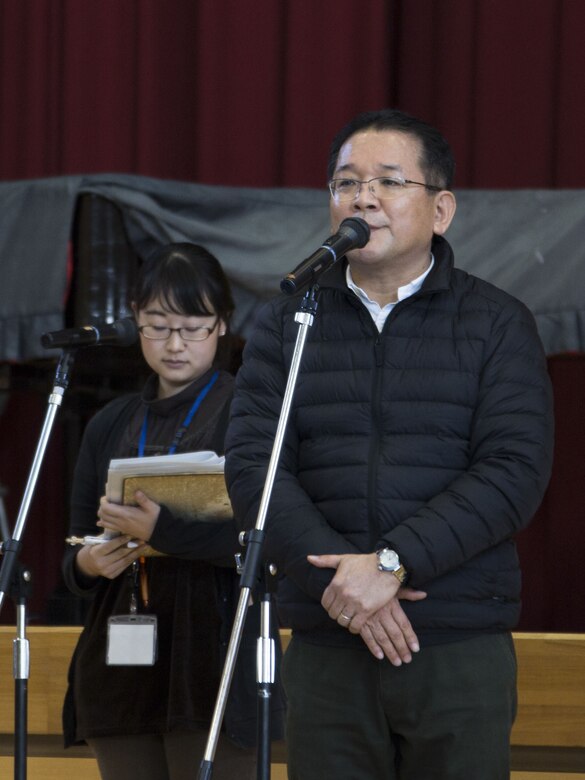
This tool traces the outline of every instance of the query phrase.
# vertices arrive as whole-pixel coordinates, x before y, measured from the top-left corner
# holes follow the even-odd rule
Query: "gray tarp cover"
[[[235,327],[244,338],[249,335],[258,304],[279,292],[279,280],[329,237],[328,200],[325,190],[239,188],[211,186],[125,175],[100,174],[0,183],[0,360],[22,360],[47,356],[40,344],[41,333],[62,328],[67,286],[67,252],[76,200],[83,193],[95,193],[117,204],[122,212],[128,237],[136,251],[143,256],[155,243],[185,240],[203,244],[220,258],[233,284],[237,307]],[[456,265],[501,287],[524,302],[534,313],[547,354],[585,350],[585,190],[458,190],[458,211],[447,237],[455,249]]]

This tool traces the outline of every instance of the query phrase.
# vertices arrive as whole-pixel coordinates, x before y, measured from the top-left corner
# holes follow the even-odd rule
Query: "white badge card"
[[[157,617],[150,615],[121,615],[110,617],[108,621],[108,635],[106,664],[114,666],[151,666],[156,662],[157,638]]]

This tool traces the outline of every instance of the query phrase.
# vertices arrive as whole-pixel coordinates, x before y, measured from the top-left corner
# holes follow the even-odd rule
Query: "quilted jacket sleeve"
[[[486,345],[480,382],[478,402],[475,408],[469,444],[469,467],[442,491],[379,541],[398,550],[413,574],[411,585],[419,586],[461,566],[479,554],[504,542],[528,525],[542,500],[550,475],[553,457],[553,431],[554,419],[552,393],[545,357],[532,315],[520,302],[510,298],[496,318]]]

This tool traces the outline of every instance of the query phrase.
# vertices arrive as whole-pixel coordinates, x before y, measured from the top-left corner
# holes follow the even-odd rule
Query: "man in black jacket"
[[[361,217],[370,225],[371,240],[319,276],[318,310],[307,340],[267,519],[266,553],[281,571],[278,605],[281,622],[294,630],[282,669],[289,704],[287,734],[289,778],[299,780],[328,777],[385,780],[500,780],[509,777],[509,736],[516,709],[516,666],[511,634],[519,615],[520,578],[514,535],[529,523],[541,500],[550,474],[552,454],[552,400],[545,359],[532,316],[523,304],[493,286],[454,267],[452,250],[444,237],[457,207],[451,189],[454,164],[448,144],[436,129],[399,111],[386,110],[359,115],[334,139],[328,169],[333,230],[347,217]],[[245,529],[254,526],[298,329],[295,319],[301,297],[279,297],[265,307],[243,357],[227,440],[226,476],[238,521]]]

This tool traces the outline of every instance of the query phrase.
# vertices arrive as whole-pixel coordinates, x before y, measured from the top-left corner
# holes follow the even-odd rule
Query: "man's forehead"
[[[364,162],[375,165],[383,173],[402,173],[405,163],[418,162],[420,155],[420,144],[417,138],[409,134],[393,130],[382,130],[368,129],[356,133],[346,140],[340,149],[335,167],[335,171],[342,171],[358,166]]]

